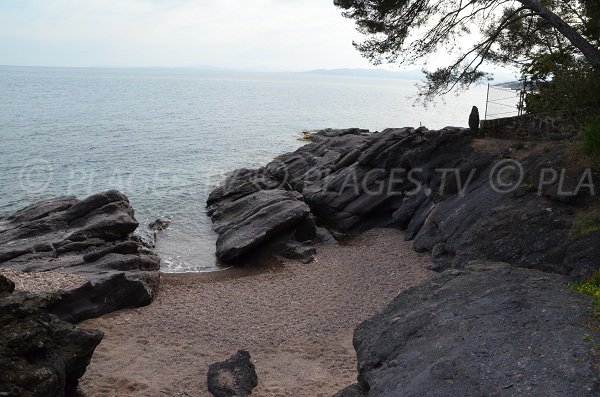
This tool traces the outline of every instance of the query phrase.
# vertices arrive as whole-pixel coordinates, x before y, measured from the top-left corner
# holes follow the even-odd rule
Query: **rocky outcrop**
[[[258,380],[254,364],[252,363],[250,354],[247,351],[241,350],[225,361],[213,364],[209,368],[207,376],[208,391],[216,397],[246,397],[252,394],[252,390],[258,385]]]
[[[107,191],[82,200],[71,197],[63,197],[42,201],[7,216],[0,216],[0,269],[28,272],[43,272],[51,270],[59,270],[84,276],[89,282],[75,290],[61,291],[61,299],[52,308],[53,312],[66,321],[76,322],[123,308],[147,305],[152,301],[158,288],[160,260],[157,255],[130,237],[138,226],[133,210],[126,196],[116,191]]]
[[[585,187],[590,178],[600,182],[600,175],[592,173],[581,183],[586,171],[585,166],[574,164],[569,148],[559,144],[539,146],[534,143],[514,145],[509,141],[501,142],[474,138],[468,129],[450,128],[434,131],[424,129],[401,128],[372,133],[361,130],[324,130],[310,136],[312,142],[292,153],[284,154],[259,170],[239,170],[231,174],[223,184],[212,193],[208,201],[208,211],[220,236],[216,251],[225,262],[237,257],[272,250],[270,243],[276,240],[294,243],[293,236],[312,220],[314,224],[345,233],[359,232],[372,227],[393,227],[406,230],[406,238],[414,241],[415,250],[434,254],[434,269],[441,271],[450,267],[460,268],[470,261],[480,259],[509,262],[516,265],[580,277],[590,274],[600,266],[600,233],[573,234],[578,214],[600,204],[593,188]],[[560,176],[563,168],[567,171],[552,182],[546,169],[555,169]],[[302,241],[306,248],[317,240],[311,237]],[[284,253],[288,247],[280,247],[275,253]],[[285,197],[278,206],[273,205],[279,197]],[[307,205],[313,217],[308,216],[303,203]],[[520,169],[507,160],[519,161]]]
[[[78,381],[83,375],[96,347],[104,336],[99,331],[81,330],[68,323],[62,321],[48,312],[53,300],[23,293],[16,293],[8,297],[0,298],[0,395],[10,397],[34,397],[39,396],[60,397],[77,395]]]
[[[533,270],[514,268],[504,264],[472,263],[463,270],[449,270],[437,278],[402,293],[379,314],[361,324],[355,331],[353,342],[358,356],[359,385],[345,391],[352,394],[338,394],[353,396],[361,390],[368,390],[368,395],[380,397],[414,396],[596,396],[599,392],[598,355],[594,352],[600,337],[598,330],[587,328],[591,313],[590,299],[566,288],[565,277]]]

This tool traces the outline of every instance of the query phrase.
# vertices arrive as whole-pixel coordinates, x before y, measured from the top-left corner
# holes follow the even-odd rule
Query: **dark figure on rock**
[[[472,134],[477,134],[479,131],[480,118],[478,108],[475,106],[473,106],[471,113],[469,117],[469,124],[470,130],[474,133]]]

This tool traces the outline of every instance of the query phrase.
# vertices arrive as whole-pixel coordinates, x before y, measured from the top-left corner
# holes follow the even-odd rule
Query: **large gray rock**
[[[64,197],[42,201],[9,215],[0,216],[0,268],[26,272],[43,272],[51,270],[58,270],[83,276],[89,281],[86,285],[71,291],[63,291],[62,298],[52,310],[63,319],[74,322],[101,315],[118,309],[148,305],[158,290],[160,261],[158,256],[138,243],[130,240],[130,235],[138,226],[133,210],[126,196],[116,190],[94,195],[84,200],[79,200],[73,197]]]
[[[216,397],[246,397],[252,394],[252,390],[258,385],[258,379],[254,364],[252,363],[250,354],[247,351],[241,350],[225,361],[210,365],[207,375],[207,384],[209,392]]]
[[[309,218],[310,209],[302,200],[302,196],[298,193],[276,189],[274,190],[260,190],[231,202],[224,203],[211,211],[215,231],[219,233],[216,254],[219,259],[226,262],[237,260],[268,241],[279,237],[287,233],[293,233],[306,222],[312,222]]]
[[[359,156],[357,150],[370,139],[366,130],[350,129],[348,130],[323,130],[310,137],[315,143],[308,144],[296,152],[281,156],[263,168],[255,170],[242,169],[235,171],[218,187],[211,193],[207,202],[207,212],[214,224],[214,229],[219,235],[217,246],[217,257],[223,261],[230,262],[252,255],[268,254],[297,257],[298,253],[298,242],[303,243],[302,254],[303,260],[310,260],[305,254],[310,252],[310,242],[318,241],[313,217],[309,217],[309,207],[304,202],[308,195],[298,194],[313,184],[319,184],[339,163],[350,164]],[[308,231],[314,235],[308,240],[304,237]]]
[[[62,321],[47,311],[52,302],[48,299],[22,293],[15,294],[0,300],[0,395],[8,397],[35,397],[39,396],[58,397],[77,395],[78,381],[83,375],[95,349],[104,335],[99,331],[81,330],[68,323]]]
[[[367,390],[370,397],[425,396],[597,396],[599,392],[598,358],[593,351],[600,337],[598,330],[586,328],[592,315],[590,299],[566,288],[566,279],[561,276],[499,264],[471,264],[466,271],[451,270],[432,280],[402,293],[379,314],[363,323],[355,330],[354,343],[357,353],[360,388]]]

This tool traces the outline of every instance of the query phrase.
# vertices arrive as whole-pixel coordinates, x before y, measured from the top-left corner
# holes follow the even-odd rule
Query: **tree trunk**
[[[600,51],[592,44],[582,36],[572,27],[561,18],[550,10],[542,5],[536,0],[517,0],[526,7],[537,13],[542,18],[555,28],[571,42],[575,47],[579,49],[591,66],[599,70],[600,67]]]

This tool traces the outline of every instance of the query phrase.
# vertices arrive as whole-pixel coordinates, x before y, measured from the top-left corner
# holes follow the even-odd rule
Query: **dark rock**
[[[440,243],[436,245],[435,245],[432,250],[432,257],[435,258],[440,258],[448,254],[448,250],[446,245],[444,243]]]
[[[171,221],[167,219],[159,218],[152,222],[147,225],[148,229],[138,229],[134,234],[130,236],[130,240],[136,242],[140,246],[146,249],[151,250],[155,249],[159,234],[169,228]]]
[[[351,165],[357,161],[361,154],[361,150],[355,149],[347,154],[340,160],[334,165],[333,170],[336,171],[347,167]]]
[[[333,245],[337,244],[337,241],[332,232],[327,229],[328,228],[321,227],[317,227],[316,230],[315,242],[322,245]]]
[[[158,232],[166,230],[170,225],[171,221],[166,219],[156,219],[155,221],[151,222],[148,226],[151,231]]]
[[[15,288],[15,284],[9,279],[2,275],[0,275],[0,299],[9,295],[13,292]]]
[[[157,271],[112,271],[108,270],[103,273],[89,275],[90,282],[76,289],[63,293],[59,301],[50,306],[50,310],[60,318],[71,323],[76,323],[91,318],[95,318],[105,314],[125,308],[146,306],[153,302],[155,292],[159,289],[160,277]],[[92,268],[91,272],[95,272],[97,268]]]
[[[447,257],[439,257],[437,258],[432,258],[432,260],[430,264],[426,266],[428,269],[437,272],[441,272],[451,268],[452,264],[451,258]]]
[[[597,330],[586,328],[592,310],[589,298],[568,289],[564,277],[533,270],[515,268],[502,264],[472,262],[467,265],[468,271],[451,270],[434,279],[402,293],[379,314],[361,324],[355,331],[354,343],[357,353],[360,386],[372,396],[462,396],[485,395],[596,396],[598,391],[597,357],[593,354],[594,343],[600,336]]]
[[[222,205],[212,213],[214,228],[220,235],[217,241],[217,247],[216,256],[223,261],[233,261],[241,257],[270,239],[275,237],[304,223],[310,212],[308,206],[303,202],[301,194],[280,190],[263,190],[241,198],[233,202]]]
[[[333,397],[368,397],[368,391],[364,390],[359,384],[355,384],[348,387],[335,394]]]
[[[439,272],[449,269],[452,265],[451,252],[449,252],[448,247],[443,243],[439,243],[434,246],[431,253],[432,257],[432,262],[426,267],[429,269],[434,271]]]
[[[317,140],[320,138],[332,138],[339,137],[347,135],[366,135],[370,133],[369,130],[357,128],[341,129],[334,129],[329,128],[317,131],[315,134],[311,135],[311,140]]]
[[[139,246],[136,242],[132,241],[124,241],[126,242],[119,243],[100,250],[91,252],[82,256],[85,262],[92,262],[97,260],[107,255],[112,253],[125,254],[134,254],[138,253]]]
[[[571,269],[571,275],[577,278],[583,278],[592,274],[600,267],[600,247],[598,247],[598,243],[600,240],[600,232],[594,232],[580,237],[566,248],[565,261],[566,268]]]
[[[419,208],[427,198],[424,194],[414,194],[404,198],[399,208],[392,214],[392,218],[395,226],[402,230],[406,229],[411,221],[414,215]]]
[[[133,241],[141,247],[148,250],[153,250],[156,246],[156,236],[153,232],[147,231],[142,231],[138,230],[138,231],[130,236],[130,240]]]
[[[45,200],[4,217],[0,215],[0,268],[29,272],[40,272],[55,270],[82,275],[90,282],[74,291],[63,291],[64,299],[56,304],[53,310],[63,318],[74,322],[124,308],[140,306],[151,302],[158,288],[160,259],[129,236],[139,226],[127,197],[115,190],[97,194],[80,201],[72,197]]]
[[[16,293],[0,301],[0,395],[15,397],[58,396],[76,396],[79,379],[83,376],[95,349],[104,335],[100,331],[80,330],[48,313],[49,300],[22,293]]]
[[[477,134],[479,132],[480,118],[478,109],[475,105],[473,107],[468,120],[468,124],[470,129],[473,134]]]
[[[300,242],[310,242],[315,240],[317,233],[314,216],[308,216],[302,220],[299,224],[295,226],[294,240]]]
[[[493,170],[500,160],[511,158],[516,150],[506,150],[506,145],[491,144],[474,138],[467,129],[448,127],[438,131],[412,128],[389,129],[373,134],[355,130],[345,131],[328,130],[316,134],[315,141],[278,158],[260,170],[239,170],[210,195],[208,211],[222,239],[226,230],[234,230],[244,219],[228,208],[246,203],[258,190],[268,189],[266,196],[278,196],[275,192],[294,191],[301,195],[295,199],[306,203],[315,219],[312,223],[325,225],[333,231],[352,235],[374,227],[394,227],[406,230],[406,237],[418,252],[430,252],[438,243],[447,247],[447,254],[434,259],[433,267],[438,270],[463,267],[465,263],[477,259],[509,262],[514,265],[582,277],[591,274],[600,264],[600,234],[594,233],[587,236],[574,236],[572,232],[578,208],[594,207],[599,201],[587,188],[576,190],[584,171],[571,165],[569,150],[562,144],[547,152],[533,151],[520,161],[523,168],[523,185],[511,193],[502,193],[492,188]],[[536,195],[543,170],[549,167],[555,169],[567,169],[561,191],[560,177],[553,183],[541,183],[540,195]],[[279,233],[270,233],[245,252],[256,254],[272,240],[280,239]],[[294,222],[288,227],[293,233],[299,228],[296,238],[307,242],[312,238],[312,229],[306,234],[300,222]],[[520,174],[514,171],[502,174],[508,180],[519,182]],[[269,211],[286,211],[271,207]],[[573,191],[566,196],[562,190]]]
[[[277,253],[284,258],[298,260],[304,263],[309,263],[313,261],[316,254],[316,249],[311,245],[304,244],[297,242],[289,242],[280,247],[277,249]]]
[[[226,180],[219,186],[211,192],[207,201],[207,214],[212,217],[212,212],[224,204],[232,202],[238,199],[254,193],[261,190],[268,190],[280,187],[280,183],[275,180],[263,169],[255,170],[241,169],[232,172]]]
[[[452,266],[459,268],[469,261],[479,259],[498,260],[521,266],[559,273],[576,275],[589,273],[592,269],[589,263],[577,263],[567,260],[566,254],[574,242],[571,236],[573,216],[569,207],[552,204],[542,197],[535,195],[524,196],[498,193],[493,190],[488,182],[489,175],[484,174],[474,182],[470,191],[464,196],[454,196],[438,203],[427,221],[420,230],[415,239],[414,246],[417,251],[430,251],[437,243],[444,243],[454,255],[452,259]],[[591,250],[600,254],[600,245],[592,244]],[[600,263],[596,262],[596,269]]]
[[[216,397],[245,397],[251,395],[253,390],[258,384],[258,379],[254,365],[251,361],[251,356],[247,351],[241,350],[226,361],[221,362],[210,365],[207,376],[208,391]]]
[[[435,205],[430,199],[425,199],[421,204],[414,214],[406,230],[405,239],[408,241],[413,240],[419,232],[427,220],[427,219],[435,207]]]

